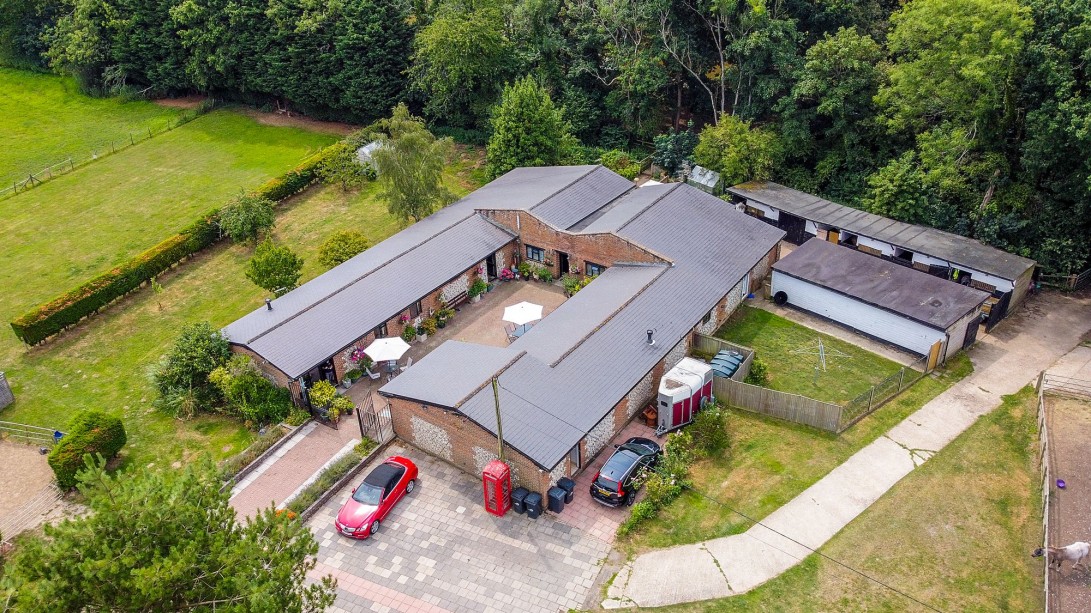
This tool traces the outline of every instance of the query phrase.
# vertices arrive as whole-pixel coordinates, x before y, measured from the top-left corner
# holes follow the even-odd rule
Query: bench
[[[468,300],[468,291],[462,291],[451,298],[447,303],[448,308],[452,308],[452,309]]]

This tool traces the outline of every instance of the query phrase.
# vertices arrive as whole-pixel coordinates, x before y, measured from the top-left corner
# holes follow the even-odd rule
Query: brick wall
[[[525,245],[529,245],[543,249],[546,261],[551,262],[549,268],[555,277],[569,271],[560,271],[558,252],[568,253],[570,267],[584,272],[587,261],[608,267],[620,262],[664,263],[668,260],[636,244],[612,234],[576,234],[553,228],[525,211],[482,211],[490,218],[520,235],[518,255],[520,261],[526,259]]]

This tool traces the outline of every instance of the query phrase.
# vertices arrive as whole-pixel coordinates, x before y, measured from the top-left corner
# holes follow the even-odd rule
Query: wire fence
[[[97,143],[86,150],[76,155],[71,155],[43,169],[14,178],[0,187],[0,200],[15,196],[63,174],[107,156],[175,129],[190,122],[215,107],[216,102],[210,99],[193,109],[186,109],[161,127],[155,128],[150,126],[145,129],[133,130],[128,132],[127,136]]]
[[[928,357],[924,356],[911,364],[903,367],[844,405],[838,432],[842,432],[863,418],[876,410],[922,378],[927,372]]]

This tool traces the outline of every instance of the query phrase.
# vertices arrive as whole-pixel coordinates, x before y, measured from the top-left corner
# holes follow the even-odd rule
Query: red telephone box
[[[511,507],[511,485],[510,470],[507,464],[499,460],[493,460],[484,469],[482,475],[484,494],[484,505],[487,512],[503,517]]]

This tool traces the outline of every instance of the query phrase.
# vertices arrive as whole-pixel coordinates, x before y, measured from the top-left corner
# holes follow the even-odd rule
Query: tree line
[[[681,151],[682,158],[725,172],[729,180],[770,179],[880,214],[956,232],[1040,261],[1049,272],[1069,272],[1086,266],[1091,247],[1091,104],[1088,100],[1091,0],[192,0],[10,0],[0,7],[0,54],[8,64],[52,69],[73,75],[86,91],[97,92],[147,91],[159,95],[198,92],[263,104],[283,104],[311,115],[367,123],[404,101],[440,131],[483,143],[494,134],[494,126],[536,114],[564,119],[564,139],[549,145],[564,162],[580,157],[573,141],[607,150],[650,151],[657,136],[665,149],[696,140],[684,127],[691,120],[702,143]],[[524,103],[542,96],[515,82],[529,78],[549,96],[548,105],[535,112]],[[494,171],[525,158],[507,154],[489,156]],[[524,102],[499,112],[505,85]],[[519,149],[519,140],[504,136],[505,147]]]

